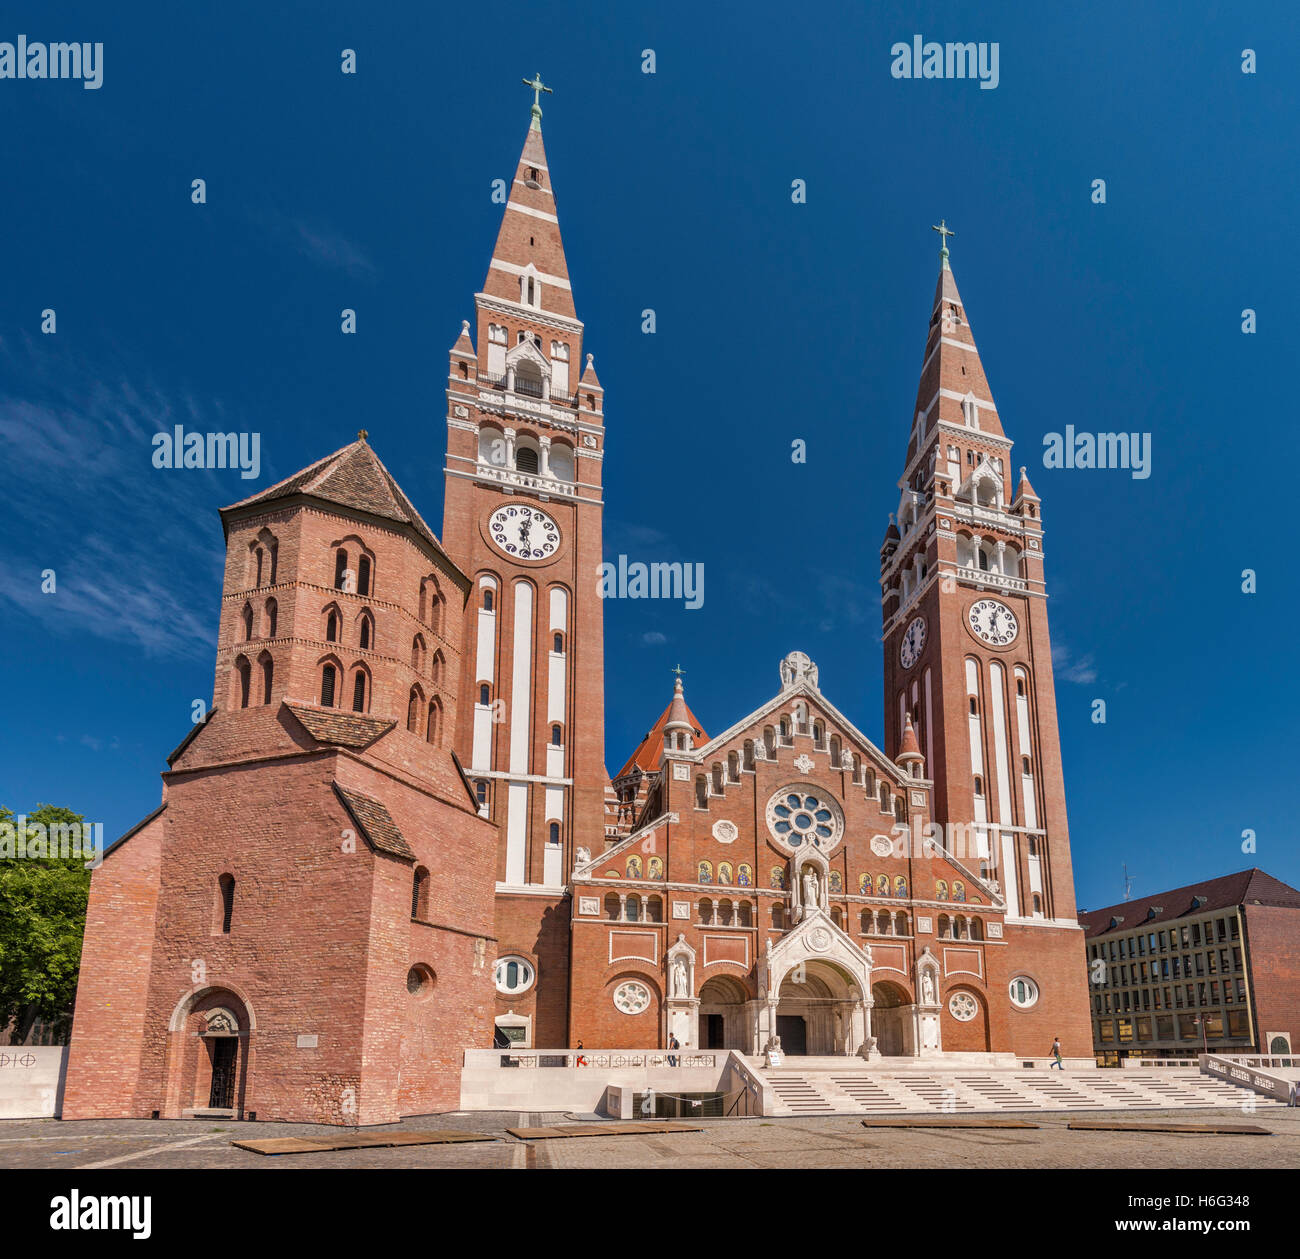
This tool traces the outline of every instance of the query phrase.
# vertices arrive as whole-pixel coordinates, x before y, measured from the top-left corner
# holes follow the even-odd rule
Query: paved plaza
[[[1239,1169],[1255,1167],[1300,1168],[1300,1109],[1261,1107],[1255,1114],[1222,1107],[1211,1110],[1112,1112],[1116,1121],[1258,1124],[1273,1135],[1251,1136],[1069,1131],[1072,1117],[1093,1121],[1106,1117],[1093,1110],[1077,1116],[1062,1111],[1024,1117],[1040,1125],[1037,1130],[864,1128],[855,1116],[700,1120],[698,1132],[577,1138],[522,1143],[507,1134],[507,1128],[562,1124],[590,1116],[510,1112],[442,1115],[414,1118],[366,1133],[454,1128],[499,1137],[493,1142],[366,1149],[268,1157],[232,1147],[232,1140],[339,1135],[340,1130],[317,1125],[191,1121],[7,1121],[0,1125],[0,1168],[77,1169],[248,1168],[271,1171],[286,1168],[682,1169],[805,1168],[1104,1168]]]

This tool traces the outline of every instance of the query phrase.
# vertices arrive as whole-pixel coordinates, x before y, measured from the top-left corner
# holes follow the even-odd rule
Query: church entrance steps
[[[1182,1109],[1239,1108],[1241,1090],[1191,1070],[1164,1070],[1137,1078],[1096,1069],[1049,1075],[1046,1070],[1015,1071],[921,1070],[914,1064],[910,1070],[877,1071],[872,1064],[838,1058],[838,1069],[803,1070],[805,1059],[787,1060],[789,1067],[754,1071],[765,1085],[761,1113],[777,1116],[841,1114],[886,1115],[970,1115],[1006,1112],[1109,1111],[1132,1109]],[[1259,1098],[1257,1105],[1278,1105],[1282,1103]]]

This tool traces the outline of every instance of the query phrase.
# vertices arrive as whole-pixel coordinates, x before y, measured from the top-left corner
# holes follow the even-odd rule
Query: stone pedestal
[[[683,1051],[698,1049],[700,999],[692,997],[684,998],[669,998],[666,1003],[666,1017],[665,1046],[669,1035],[675,1035],[680,1043]]]

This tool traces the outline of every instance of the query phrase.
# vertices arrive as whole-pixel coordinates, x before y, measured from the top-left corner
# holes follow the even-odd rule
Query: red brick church
[[[361,434],[357,442],[221,513],[227,552],[212,708],[167,760],[161,806],[113,847],[93,878],[63,1117],[211,1114],[368,1125],[458,1107],[462,1051],[490,1046],[656,1048],[674,1033],[684,1047],[855,1057],[1043,1056],[1055,1035],[1084,1055],[1091,1045],[1081,931],[1076,920],[1048,633],[1039,498],[1012,460],[944,244],[900,490],[880,554],[886,710],[879,747],[823,691],[816,664],[797,650],[781,661],[773,698],[711,738],[689,708],[679,676],[669,705],[613,780],[605,767],[601,568],[605,403],[574,303],[536,104],[481,293],[449,356],[444,528],[437,537]]]

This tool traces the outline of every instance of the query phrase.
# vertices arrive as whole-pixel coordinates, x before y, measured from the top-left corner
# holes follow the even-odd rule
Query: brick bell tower
[[[1085,984],[1069,969],[1079,946],[1048,627],[1040,504],[1022,467],[1012,482],[1012,443],[1004,433],[949,261],[946,224],[941,223],[941,267],[932,308],[896,518],[892,517],[881,552],[886,752],[896,757],[909,716],[934,782],[934,821],[970,828],[955,855],[997,882],[1006,904],[1009,943],[1019,934],[1039,958],[1042,1007],[1060,1026],[1033,1030],[1036,1037],[1064,1034],[1087,1015]],[[960,842],[946,837],[950,851]]]
[[[604,837],[603,612],[597,581],[602,554],[603,393],[589,354],[581,371],[583,324],[577,319],[542,133],[537,77],[531,118],[482,290],[475,295],[476,323],[472,339],[469,320],[449,354],[444,546],[472,580],[462,678],[463,695],[456,743],[484,814],[497,823],[498,1032],[520,1046],[566,1046],[569,949],[569,878],[577,848],[599,852]]]

